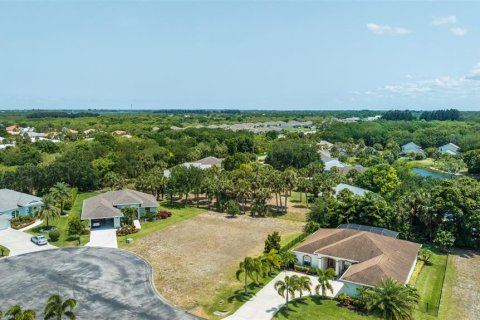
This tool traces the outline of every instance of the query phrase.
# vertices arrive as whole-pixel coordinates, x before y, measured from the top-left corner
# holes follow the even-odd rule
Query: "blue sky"
[[[13,2],[0,2],[0,108],[129,108],[131,103],[136,108],[207,108],[286,109],[433,109],[454,107],[465,110],[480,110],[480,2],[404,2],[398,3],[376,2],[202,2],[114,2],[110,1],[96,2]]]

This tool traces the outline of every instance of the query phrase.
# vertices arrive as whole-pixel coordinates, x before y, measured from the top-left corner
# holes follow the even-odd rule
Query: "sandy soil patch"
[[[463,318],[471,320],[478,319],[480,312],[480,304],[477,302],[480,301],[480,268],[477,267],[480,265],[480,253],[478,252],[467,250],[455,250],[455,266],[456,270],[452,297],[456,305],[458,305],[457,309],[461,310]]]
[[[262,251],[267,234],[277,230],[282,236],[301,231],[302,224],[281,219],[269,218],[252,218],[248,216],[240,216],[236,218],[227,218],[224,214],[209,212],[174,225],[166,229],[140,239],[126,249],[136,252],[146,258],[153,266],[155,284],[159,292],[172,302],[198,314],[202,314],[199,305],[205,305],[214,298],[218,290],[235,282],[234,273],[239,262],[246,256],[258,256]]]

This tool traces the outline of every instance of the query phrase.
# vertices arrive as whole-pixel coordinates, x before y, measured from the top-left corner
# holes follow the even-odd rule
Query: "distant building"
[[[456,145],[452,143],[447,143],[449,144],[444,145],[439,148],[439,150],[441,154],[448,154],[455,155],[457,154],[459,149],[460,149],[459,146]]]
[[[424,153],[423,149],[418,145],[413,142],[410,142],[402,146],[401,147],[401,153],[405,155],[412,153]]]
[[[190,167],[194,167],[199,168],[203,170],[208,169],[215,166],[220,168],[223,160],[218,158],[209,156],[201,159],[194,162],[186,162],[182,164],[184,166],[188,168]],[[171,169],[167,169],[165,170],[164,171],[164,176],[166,177],[170,177],[171,175]]]
[[[335,144],[328,142],[330,141],[322,140],[317,144],[320,148],[320,149],[325,150],[330,150],[334,145]]]
[[[325,166],[324,170],[328,172],[329,171],[333,168],[333,167],[342,168],[346,166],[347,165],[343,163],[336,158],[323,158],[320,160],[322,160]]]
[[[341,191],[345,190],[345,189],[350,191],[353,195],[358,196],[363,196],[366,194],[371,193],[371,191],[366,189],[343,183],[341,183],[336,186],[335,187],[335,197],[339,195]]]
[[[339,174],[343,176],[347,175],[347,174],[353,170],[357,171],[359,173],[363,173],[369,169],[363,166],[359,165],[352,166],[348,165],[347,166],[341,167],[339,169]]]

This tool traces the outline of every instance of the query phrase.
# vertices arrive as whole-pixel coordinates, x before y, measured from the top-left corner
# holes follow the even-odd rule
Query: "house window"
[[[310,256],[306,255],[304,255],[303,258],[303,265],[307,266],[311,266],[311,262],[312,260]]]

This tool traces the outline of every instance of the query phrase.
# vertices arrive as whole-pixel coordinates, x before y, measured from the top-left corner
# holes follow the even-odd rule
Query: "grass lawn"
[[[2,254],[1,252],[3,248],[3,256],[8,256],[10,252],[9,249],[1,245],[0,246],[0,256],[1,258]]]
[[[375,317],[370,316],[342,307],[337,306],[338,302],[331,299],[321,299],[317,296],[309,296],[304,299],[304,301],[295,300],[289,303],[289,311],[284,307],[277,313],[274,319],[283,319],[298,320],[311,319],[334,320],[356,320],[379,319]]]
[[[244,294],[243,282],[239,281],[236,278],[233,280],[238,282],[238,287],[237,285],[235,290],[231,287],[226,287],[216,295],[212,303],[207,306],[205,306],[205,310],[211,319],[220,319],[226,316],[219,316],[214,314],[216,311],[233,313],[252,297],[278,274],[278,271],[272,272],[272,276],[268,276],[259,278],[260,285],[256,286],[249,278],[248,294]],[[241,280],[244,279],[242,274]]]
[[[421,301],[420,306],[423,310],[435,308],[439,301],[444,273],[444,267],[447,259],[447,255],[439,252],[439,251],[431,247],[426,246],[433,252],[429,264],[424,264],[417,278],[415,283],[411,283],[417,288]]]
[[[126,236],[118,237],[118,243],[120,247],[129,246],[126,243],[126,238],[138,239],[154,232],[156,232],[168,227],[168,226],[193,217],[199,214],[206,212],[207,210],[199,208],[186,206],[182,204],[174,202],[172,205],[169,201],[164,201],[160,203],[159,210],[167,210],[172,212],[172,216],[164,220],[159,220],[151,222],[141,222],[141,229],[139,232]]]
[[[287,220],[303,222],[307,222],[307,213],[310,211],[307,208],[306,203],[305,194],[299,192],[293,191],[288,199],[288,207],[287,212],[276,212],[272,209],[271,212],[272,216]],[[276,203],[274,195],[268,202],[271,206],[275,206]],[[282,198],[282,202],[285,200]]]
[[[282,248],[284,246],[294,239],[302,234],[302,232],[295,232],[286,236],[282,236],[280,242]]]
[[[60,232],[60,237],[58,241],[54,242],[48,242],[51,244],[58,247],[75,246],[79,245],[76,237],[69,236],[67,231],[69,219],[73,217],[78,217],[80,216],[83,200],[84,200],[98,194],[95,192],[88,192],[86,193],[79,193],[71,210],[67,211],[68,216],[64,216],[49,222],[49,226],[55,226]],[[33,234],[39,234],[39,230],[46,226],[46,221],[40,225],[27,231],[28,233]],[[80,245],[84,245],[89,242],[89,235],[82,235],[80,238]],[[44,235],[48,238],[48,232]]]

